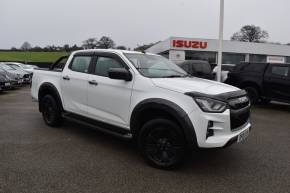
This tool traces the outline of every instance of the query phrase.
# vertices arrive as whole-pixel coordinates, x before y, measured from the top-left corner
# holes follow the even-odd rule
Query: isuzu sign
[[[173,40],[173,47],[178,48],[191,48],[202,49],[206,49],[208,46],[208,42],[198,41],[182,40]]]

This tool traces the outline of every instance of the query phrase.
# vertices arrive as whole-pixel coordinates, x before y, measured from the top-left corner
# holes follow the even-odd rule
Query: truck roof
[[[80,53],[95,52],[105,52],[110,53],[125,54],[144,54],[143,52],[137,51],[122,50],[114,49],[84,49],[86,50],[82,50],[74,51],[73,54]],[[146,54],[152,55],[156,55],[157,54],[147,53],[146,51]]]

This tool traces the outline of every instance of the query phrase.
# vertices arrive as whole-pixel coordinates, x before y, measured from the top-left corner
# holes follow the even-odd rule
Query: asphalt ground
[[[252,132],[247,140],[239,144],[235,144],[225,149],[203,150],[194,153],[181,168],[171,171],[166,171],[155,169],[147,165],[143,160],[134,144],[69,121],[65,121],[64,125],[58,128],[51,128],[45,125],[38,110],[37,103],[32,102],[28,87],[0,94],[0,193],[52,193],[56,192],[63,193],[69,192],[74,193],[111,193],[118,192],[122,193],[129,192],[136,193],[140,192],[183,193],[191,192],[202,193],[225,192],[240,193],[286,193],[290,193],[290,106],[278,104],[252,107]]]

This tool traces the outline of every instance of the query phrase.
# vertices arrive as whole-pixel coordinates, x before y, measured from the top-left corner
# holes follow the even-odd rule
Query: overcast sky
[[[117,45],[124,45],[133,48],[138,44],[148,43],[166,39],[171,36],[206,38],[218,38],[219,0],[0,0],[0,48],[20,47],[24,41],[28,41],[34,46],[73,44],[81,45],[82,41],[90,37],[94,37],[99,38],[104,35],[109,36],[115,41]],[[285,43],[290,43],[290,0],[225,0],[225,29],[224,39],[229,39],[232,34],[237,31],[245,24],[254,24],[259,26],[268,31],[270,35],[269,41]]]

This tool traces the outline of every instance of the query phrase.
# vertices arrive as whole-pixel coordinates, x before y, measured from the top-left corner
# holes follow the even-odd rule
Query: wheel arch
[[[167,118],[176,122],[180,127],[183,133],[189,147],[193,148],[197,147],[197,141],[195,131],[193,126],[187,114],[181,107],[174,103],[170,101],[163,99],[157,98],[152,99],[147,99],[140,102],[136,105],[132,112],[130,120],[130,125],[131,131],[134,137],[138,136],[140,130],[144,123],[155,118]]]
[[[247,82],[243,82],[241,85],[242,90],[243,89],[247,87],[252,87],[256,89],[257,89],[258,92],[261,96],[262,92],[261,87],[259,86],[260,85],[252,81],[245,81]]]
[[[38,96],[39,104],[39,111],[42,112],[42,108],[41,103],[42,98],[46,95],[49,94],[55,98],[56,100],[58,105],[60,106],[62,111],[64,111],[63,104],[59,93],[56,87],[51,83],[45,82],[46,83],[42,83],[42,84],[39,88]]]

